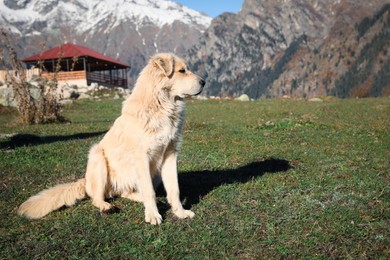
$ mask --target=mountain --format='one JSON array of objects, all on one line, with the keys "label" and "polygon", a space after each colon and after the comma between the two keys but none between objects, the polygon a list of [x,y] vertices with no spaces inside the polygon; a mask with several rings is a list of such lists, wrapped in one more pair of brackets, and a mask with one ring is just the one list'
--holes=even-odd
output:
[{"label": "mountain", "polygon": [[285,96],[309,97],[323,95],[335,95],[340,97],[359,96],[376,96],[390,94],[389,76],[390,60],[389,18],[390,5],[382,0],[365,1],[361,0],[245,0],[239,14],[225,13],[215,18],[196,45],[189,50],[186,55],[190,65],[199,73],[208,75],[205,93],[209,95],[230,96],[237,96],[244,93],[253,98],[264,96],[272,97]]},{"label": "mountain", "polygon": [[83,45],[109,56],[131,65],[130,75],[133,81],[148,59],[157,52],[171,52],[182,55],[195,43],[211,22],[211,18],[205,15],[174,2],[163,0],[33,0],[0,0],[0,26],[9,29],[15,42],[18,53],[21,58],[35,54],[42,51],[41,42],[46,43],[45,49],[67,42]]}]

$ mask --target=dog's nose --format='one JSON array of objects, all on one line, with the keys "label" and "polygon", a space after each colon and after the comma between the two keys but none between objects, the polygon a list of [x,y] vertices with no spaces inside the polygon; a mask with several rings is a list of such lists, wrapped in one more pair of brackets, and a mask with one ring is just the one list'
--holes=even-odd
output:
[{"label": "dog's nose", "polygon": [[202,87],[206,84],[205,80],[201,79],[200,79],[199,83],[203,86]]}]

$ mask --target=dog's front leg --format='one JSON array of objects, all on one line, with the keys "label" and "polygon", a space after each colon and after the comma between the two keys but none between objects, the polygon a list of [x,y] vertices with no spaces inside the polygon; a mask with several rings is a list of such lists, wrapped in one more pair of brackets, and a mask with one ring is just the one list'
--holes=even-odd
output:
[{"label": "dog's front leg", "polygon": [[180,201],[180,195],[178,182],[177,167],[177,153],[168,153],[165,157],[163,164],[161,173],[163,182],[167,195],[167,199],[172,208],[173,213],[180,218],[191,218],[195,215],[192,211],[188,210],[184,210]]},{"label": "dog's front leg", "polygon": [[142,196],[143,203],[145,208],[145,221],[153,225],[157,225],[161,224],[162,220],[162,216],[159,214],[158,209],[156,203],[156,199],[155,192],[153,187],[152,180],[150,172],[149,163],[147,159],[141,158],[143,159],[138,160],[137,167],[136,172],[137,170],[137,175],[139,182],[139,189]]}]

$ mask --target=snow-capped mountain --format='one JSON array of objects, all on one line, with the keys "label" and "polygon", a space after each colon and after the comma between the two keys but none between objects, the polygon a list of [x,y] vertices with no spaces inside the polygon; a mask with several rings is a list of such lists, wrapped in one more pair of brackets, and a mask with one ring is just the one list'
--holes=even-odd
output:
[{"label": "snow-capped mountain", "polygon": [[80,44],[127,63],[132,66],[131,75],[137,75],[149,57],[155,53],[164,51],[173,52],[181,55],[196,42],[201,34],[211,24],[211,18],[205,15],[174,2],[165,0],[18,0],[0,0],[0,26],[9,30],[17,39],[17,45],[21,57],[31,55],[40,51],[40,42],[46,42],[46,48],[68,42]]},{"label": "snow-capped mountain", "polygon": [[162,0],[73,0],[69,1],[49,0],[2,0],[0,3],[0,21],[9,26],[12,31],[19,34],[26,33],[41,33],[34,27],[40,23],[44,23],[49,27],[59,27],[61,23],[74,26],[74,29],[79,33],[89,32],[91,35],[98,29],[100,25],[110,20],[106,30],[110,30],[118,26],[123,22],[130,20],[134,21],[138,24],[148,22],[161,27],[172,24],[176,21],[180,21],[191,26],[208,27],[212,18],[174,2]]}]

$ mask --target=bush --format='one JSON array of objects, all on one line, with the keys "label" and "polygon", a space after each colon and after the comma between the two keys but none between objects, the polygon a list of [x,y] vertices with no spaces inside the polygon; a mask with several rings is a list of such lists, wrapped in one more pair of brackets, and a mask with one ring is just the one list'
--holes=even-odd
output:
[{"label": "bush", "polygon": [[[17,101],[17,109],[20,115],[21,121],[27,124],[52,123],[50,122],[67,121],[60,113],[61,106],[58,102],[56,91],[57,87],[57,81],[55,80],[49,83],[44,83],[47,81],[39,81],[37,86],[34,91],[37,92],[36,98],[33,97],[32,92],[32,86],[27,81],[26,72],[22,64],[18,58],[15,50],[6,31],[2,29],[1,34],[5,48],[0,47],[0,60],[4,66],[10,66],[14,73],[7,73],[7,85],[11,86],[13,90],[15,100]],[[7,61],[7,65],[4,57],[8,57]]]}]

